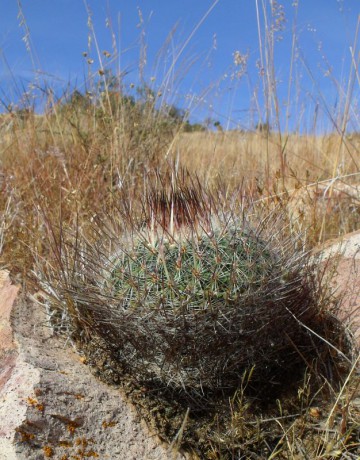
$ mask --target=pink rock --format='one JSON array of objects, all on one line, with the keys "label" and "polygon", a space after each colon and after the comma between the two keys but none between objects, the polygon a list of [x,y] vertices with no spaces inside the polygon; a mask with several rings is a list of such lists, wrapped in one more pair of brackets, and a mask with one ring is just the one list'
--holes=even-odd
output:
[{"label": "pink rock", "polygon": [[320,252],[323,263],[328,263],[329,267],[334,270],[334,274],[331,279],[332,287],[341,300],[339,308],[339,316],[349,327],[353,333],[356,341],[360,346],[360,231],[356,231],[341,238],[328,242]]},{"label": "pink rock", "polygon": [[107,385],[99,381],[82,362],[79,356],[60,337],[54,336],[47,324],[47,319],[43,308],[31,300],[18,298],[14,307],[18,288],[10,284],[8,273],[0,271],[0,449],[0,460],[28,460],[90,457],[113,460],[132,460],[145,459],[150,460],[185,459],[184,455],[172,451],[154,435],[138,417],[136,412],[119,389]]}]

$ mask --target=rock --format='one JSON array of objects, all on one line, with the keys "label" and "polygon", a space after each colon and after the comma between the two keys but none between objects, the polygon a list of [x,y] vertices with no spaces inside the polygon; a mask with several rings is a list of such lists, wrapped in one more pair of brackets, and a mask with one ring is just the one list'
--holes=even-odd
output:
[{"label": "rock", "polygon": [[332,289],[341,300],[339,307],[339,316],[349,327],[352,332],[357,343],[360,347],[360,231],[356,231],[336,240],[330,241],[318,251],[323,264],[327,264],[327,270],[333,270],[333,274],[331,278]]},{"label": "rock", "polygon": [[114,460],[163,459],[185,459],[184,455],[172,451],[155,436],[149,430],[139,419],[133,406],[129,404],[120,389],[109,386],[95,378],[88,367],[83,364],[80,356],[61,338],[55,336],[47,325],[47,319],[43,308],[34,302],[20,298],[14,303],[19,289],[10,283],[8,273],[3,271],[0,275],[0,460],[37,460],[49,458],[65,460],[75,458],[94,458]]},{"label": "rock", "polygon": [[[20,362],[18,350],[14,340],[13,333],[10,322],[10,317],[14,301],[18,292],[18,288],[11,285],[7,271],[1,271],[0,274],[0,458],[12,460],[16,458],[15,446],[13,444],[17,426],[21,423],[25,415],[26,407],[24,400],[24,389],[26,393],[27,381],[31,374],[31,369],[25,364],[20,371],[18,367]],[[13,387],[17,388],[15,392],[10,391]]]}]

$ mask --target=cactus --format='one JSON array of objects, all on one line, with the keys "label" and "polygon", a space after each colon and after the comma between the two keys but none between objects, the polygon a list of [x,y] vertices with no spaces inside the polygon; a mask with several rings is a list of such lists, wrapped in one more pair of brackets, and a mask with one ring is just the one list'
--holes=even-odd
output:
[{"label": "cactus", "polygon": [[[110,300],[106,312],[106,328],[103,317],[95,315],[92,320],[95,327],[110,344],[116,359],[124,362],[139,381],[154,381],[181,391],[200,401],[210,393],[236,388],[245,369],[257,367],[263,380],[266,375],[273,375],[275,369],[288,366],[291,359],[310,343],[303,338],[306,333],[296,320],[311,321],[315,314],[314,292],[303,276],[300,259],[289,253],[289,246],[276,245],[274,239],[267,240],[246,225],[228,221],[224,224],[219,221],[206,231],[198,226],[190,226],[180,232],[166,232],[156,236],[141,232],[133,239],[130,249],[128,243],[113,255],[104,275],[105,281],[101,286],[104,297]],[[298,350],[293,347],[294,340]]]},{"label": "cactus", "polygon": [[[202,320],[212,332],[216,341],[220,312],[231,309],[239,300],[250,292],[254,294],[271,274],[271,269],[276,264],[262,242],[254,237],[233,230],[224,232],[215,232],[212,236],[204,235],[177,243],[160,241],[153,244],[142,241],[138,242],[131,253],[116,261],[110,275],[110,284],[113,296],[120,300],[120,308],[134,317],[134,314],[155,315],[165,333],[167,328],[167,343],[173,338],[177,341],[177,336],[182,335],[182,349],[178,349],[182,361],[192,361],[194,357],[186,354],[197,352],[192,348],[196,343],[196,337],[190,337],[187,331],[196,328],[202,329]],[[158,367],[163,369],[168,353],[164,349],[164,354]],[[180,364],[175,357],[173,365]]]},{"label": "cactus", "polygon": [[124,300],[124,308],[136,308],[137,303],[146,304],[146,309],[158,308],[162,302],[167,310],[188,312],[212,308],[213,303],[220,300],[226,303],[235,302],[242,294],[259,288],[272,273],[276,265],[276,259],[267,248],[265,243],[254,235],[232,229],[224,232],[217,231],[210,236],[206,234],[180,242],[158,241],[154,244],[144,241],[138,241],[130,254],[125,253],[119,260],[114,260],[114,267],[110,273],[110,282],[114,295]]},{"label": "cactus", "polygon": [[245,371],[253,368],[252,385],[268,386],[302,366],[307,359],[311,361],[324,342],[316,338],[324,333],[321,309],[323,295],[311,268],[309,255],[297,247],[298,240],[281,236],[276,223],[264,218],[258,223],[250,224],[234,212],[223,212],[220,204],[199,186],[192,188],[171,189],[169,193],[149,193],[140,219],[135,223],[129,215],[122,215],[121,225],[128,224],[129,229],[122,234],[101,220],[96,234],[101,236],[95,244],[75,242],[75,256],[65,255],[66,261],[72,261],[66,276],[61,296],[64,302],[72,304],[67,317],[73,326],[73,337],[87,341],[98,337],[111,357],[139,382],[169,388],[192,406],[203,407],[218,394],[230,393],[237,389]]}]

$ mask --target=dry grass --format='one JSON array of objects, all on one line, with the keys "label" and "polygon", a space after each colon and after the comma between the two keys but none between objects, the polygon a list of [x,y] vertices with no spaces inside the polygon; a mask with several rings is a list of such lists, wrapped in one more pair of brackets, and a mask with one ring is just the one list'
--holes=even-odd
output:
[{"label": "dry grass", "polygon": [[[182,165],[197,173],[208,184],[223,183],[229,193],[241,186],[257,200],[267,205],[269,196],[288,212],[294,228],[307,232],[307,242],[310,247],[327,240],[332,239],[356,230],[360,227],[360,177],[359,166],[360,136],[342,137],[338,135],[318,136],[291,134],[280,139],[277,134],[254,132],[204,133],[180,134],[176,142],[176,156]],[[279,150],[283,153],[286,163],[284,176],[281,172],[281,165],[279,159]]]},{"label": "dry grass", "polygon": [[[278,135],[259,132],[234,132],[181,134],[177,146],[181,163],[190,169],[196,171],[209,181],[213,181],[218,178],[220,173],[230,186],[237,186],[241,177],[250,185],[257,181],[261,184],[271,184],[280,172],[279,151],[282,151],[286,159],[286,168],[284,177],[286,189],[289,190],[321,181],[349,175],[358,173],[360,168],[358,154],[360,147],[360,137],[344,138],[335,134],[324,136],[317,136],[293,134],[283,135],[280,141]],[[344,178],[344,182],[359,182],[359,176],[351,179]]]}]

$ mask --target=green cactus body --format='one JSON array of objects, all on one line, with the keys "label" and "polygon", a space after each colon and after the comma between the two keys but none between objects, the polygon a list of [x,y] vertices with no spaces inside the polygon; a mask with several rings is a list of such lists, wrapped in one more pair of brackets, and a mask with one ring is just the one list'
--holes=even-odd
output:
[{"label": "green cactus body", "polygon": [[251,289],[252,293],[273,275],[276,262],[274,255],[268,250],[264,241],[249,233],[231,229],[223,232],[217,231],[211,235],[203,234],[199,237],[195,235],[178,243],[160,240],[154,244],[144,241],[137,242],[130,253],[125,253],[115,262],[110,278],[112,294],[122,300],[123,307],[127,309],[135,308],[140,305],[146,309],[164,307],[175,314],[183,310],[190,311],[212,309],[212,303],[220,300],[225,304],[236,300]]},{"label": "green cactus body", "polygon": [[[109,321],[119,357],[127,362],[135,374],[143,378],[154,377],[164,384],[199,391],[206,387],[215,389],[233,385],[242,374],[243,368],[254,364],[252,359],[272,339],[268,333],[265,341],[255,334],[260,332],[269,319],[267,314],[257,314],[256,307],[258,301],[267,302],[266,296],[273,291],[272,285],[281,287],[281,257],[252,231],[226,227],[208,234],[204,232],[192,233],[175,241],[162,239],[154,240],[140,238],[134,242],[132,250],[114,258],[106,286],[107,295],[113,299],[112,316]],[[272,319],[274,314],[270,304],[268,311]],[[274,336],[279,335],[275,327]]]}]

